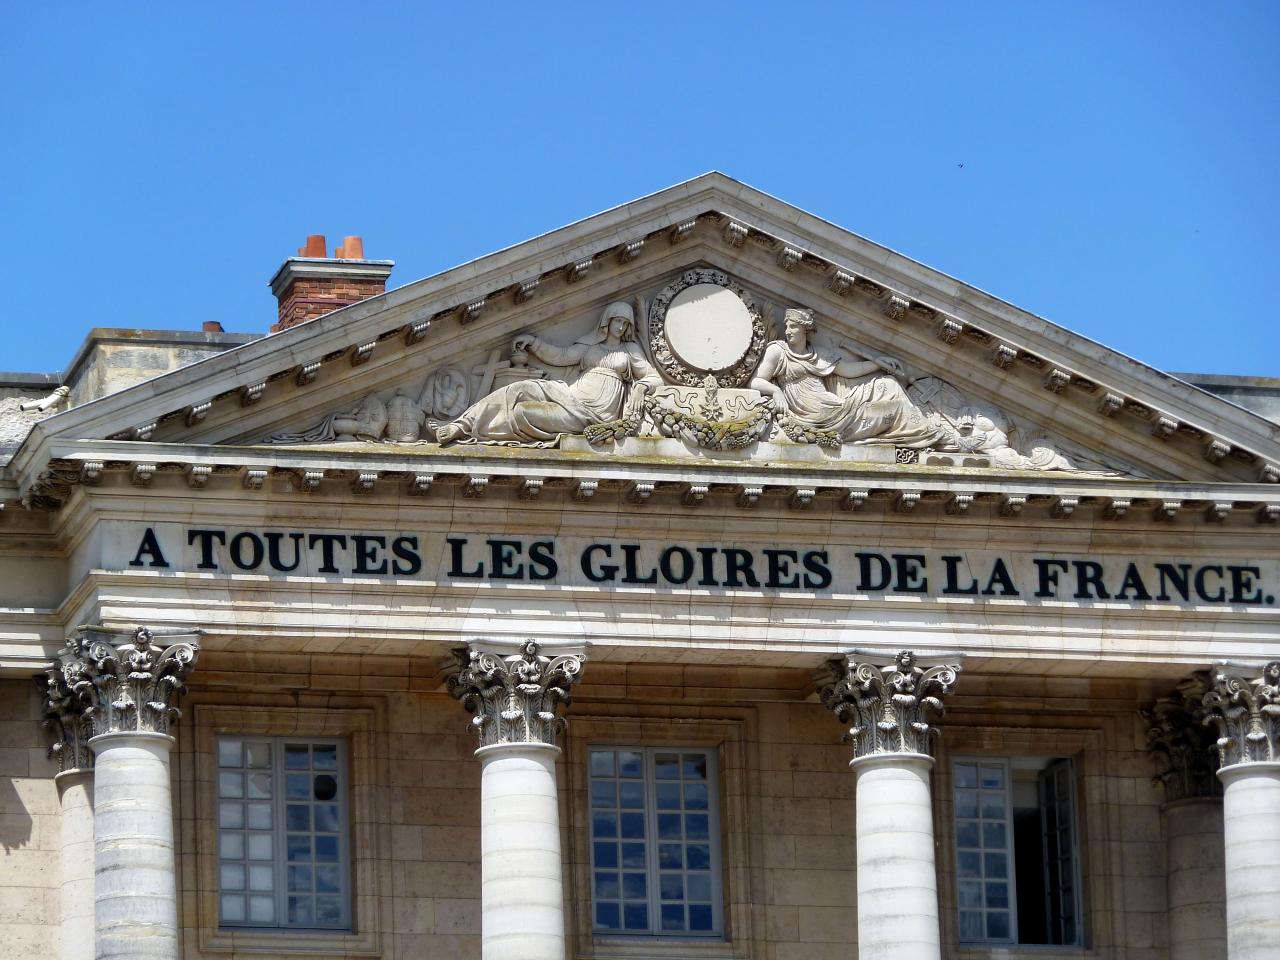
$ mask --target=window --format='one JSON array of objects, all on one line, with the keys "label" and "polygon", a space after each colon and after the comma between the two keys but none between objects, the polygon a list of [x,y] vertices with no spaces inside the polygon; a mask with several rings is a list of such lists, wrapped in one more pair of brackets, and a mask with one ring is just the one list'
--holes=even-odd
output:
[{"label": "window", "polygon": [[334,740],[257,737],[219,737],[217,741],[217,811],[219,922],[221,926],[347,930],[351,925],[346,759],[344,743]]},{"label": "window", "polygon": [[990,758],[956,758],[953,767],[959,937],[963,941],[1033,944],[1077,945],[1080,940],[1075,783],[1070,760],[1044,757]]},{"label": "window", "polygon": [[597,934],[684,937],[722,937],[724,931],[721,902],[719,831],[717,810],[715,752],[703,749],[681,748],[593,747],[588,750],[593,932]]}]

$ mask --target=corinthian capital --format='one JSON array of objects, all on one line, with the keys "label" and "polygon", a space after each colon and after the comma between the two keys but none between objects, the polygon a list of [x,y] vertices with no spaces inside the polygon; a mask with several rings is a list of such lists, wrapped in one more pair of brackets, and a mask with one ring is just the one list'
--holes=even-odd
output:
[{"label": "corinthian capital", "polygon": [[1264,666],[1261,677],[1247,679],[1234,675],[1225,666],[1213,670],[1212,687],[1203,695],[1204,723],[1213,725],[1218,735],[1216,743],[1221,767],[1243,763],[1280,761],[1280,661],[1272,661]]},{"label": "corinthian capital", "polygon": [[95,736],[109,733],[138,732],[167,734],[171,720],[181,715],[175,701],[186,688],[184,680],[194,665],[198,651],[197,634],[190,632],[162,635],[159,639],[168,641],[164,646],[158,645],[152,631],[142,627],[125,630],[93,626],[79,628],[64,657],[63,670],[73,694],[83,705]]},{"label": "corinthian capital", "polygon": [[855,656],[829,661],[827,674],[819,689],[820,698],[842,724],[850,724],[845,739],[854,744],[855,759],[882,754],[909,754],[932,755],[932,739],[937,732],[928,721],[944,714],[943,697],[953,691],[960,665],[919,666],[912,651],[901,651],[892,665],[882,667],[858,662]]},{"label": "corinthian capital", "polygon": [[92,769],[94,756],[88,742],[92,732],[85,705],[75,692],[75,685],[82,680],[79,661],[74,656],[74,640],[69,640],[58,660],[45,669],[44,674],[35,678],[43,699],[44,726],[55,733],[56,739],[49,749],[49,756],[58,758],[60,772]]},{"label": "corinthian capital", "polygon": [[1211,680],[1209,671],[1200,671],[1179,683],[1173,695],[1157,699],[1150,707],[1140,710],[1140,714],[1147,724],[1147,748],[1160,770],[1152,781],[1163,784],[1166,801],[1221,796],[1222,786],[1216,775],[1217,761],[1212,734],[1205,728],[1203,698],[1210,686]]},{"label": "corinthian capital", "polygon": [[571,703],[570,687],[580,678],[586,655],[578,653],[545,656],[536,642],[527,640],[515,653],[499,653],[473,645],[454,651],[458,671],[448,680],[449,691],[475,716],[471,721],[478,735],[481,747],[517,743],[554,745],[556,732],[565,723],[556,710]]}]

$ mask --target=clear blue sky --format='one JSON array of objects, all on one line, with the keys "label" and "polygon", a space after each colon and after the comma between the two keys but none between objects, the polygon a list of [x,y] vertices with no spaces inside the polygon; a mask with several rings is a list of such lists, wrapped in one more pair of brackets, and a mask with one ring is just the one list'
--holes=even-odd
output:
[{"label": "clear blue sky", "polygon": [[303,3],[13,3],[0,6],[0,284],[4,290],[2,370],[60,370],[91,326],[195,329],[214,318],[231,331],[265,331],[276,311],[265,281],[308,233],[363,234],[367,256],[397,260],[393,285],[406,283],[714,168],[1162,369],[1280,376],[1280,341],[1269,295],[1280,242],[1280,2],[1091,2],[481,4]]}]

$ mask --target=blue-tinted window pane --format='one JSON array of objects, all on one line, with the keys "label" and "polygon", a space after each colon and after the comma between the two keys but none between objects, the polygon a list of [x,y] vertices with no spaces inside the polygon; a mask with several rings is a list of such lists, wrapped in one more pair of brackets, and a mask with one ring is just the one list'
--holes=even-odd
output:
[{"label": "blue-tinted window pane", "polygon": [[660,899],[665,900],[684,900],[683,874],[675,873],[662,873],[660,877]]},{"label": "blue-tinted window pane", "polygon": [[624,780],[619,783],[620,801],[620,806],[626,809],[641,809],[645,806],[644,793],[644,785],[642,781],[634,781]]},{"label": "blue-tinted window pane", "polygon": [[707,904],[694,904],[689,906],[689,927],[691,931],[710,931],[713,927],[713,915],[711,906]]},{"label": "blue-tinted window pane", "polygon": [[338,897],[326,896],[317,896],[315,905],[316,913],[316,922],[318,926],[335,926],[341,923],[341,902]]},{"label": "blue-tinted window pane", "polygon": [[290,799],[307,800],[311,799],[311,789],[310,776],[303,774],[291,774],[286,776],[286,797]]},{"label": "blue-tinted window pane", "polygon": [[308,769],[310,763],[309,748],[306,744],[285,744],[285,768],[290,769]]},{"label": "blue-tinted window pane", "polygon": [[1010,935],[1010,916],[1008,912],[997,911],[987,913],[986,936],[990,939],[1008,939]]},{"label": "blue-tinted window pane", "polygon": [[634,779],[643,778],[643,758],[641,752],[621,751],[618,756],[619,775],[624,778]]},{"label": "blue-tinted window pane", "polygon": [[639,899],[647,897],[647,876],[642,873],[624,873],[623,878],[623,898],[628,899]]},{"label": "blue-tinted window pane", "polygon": [[964,790],[956,791],[955,810],[957,818],[976,818],[978,814],[978,795],[976,791]]},{"label": "blue-tinted window pane", "polygon": [[590,772],[593,777],[598,776],[610,777],[614,775],[614,754],[610,751],[592,751],[590,757]]},{"label": "blue-tinted window pane", "polygon": [[959,907],[979,908],[983,907],[982,896],[982,885],[976,881],[960,881],[958,895]]},{"label": "blue-tinted window pane", "polygon": [[621,818],[622,837],[629,839],[638,839],[645,837],[645,819],[643,813],[637,812],[623,812]]},{"label": "blue-tinted window pane", "polygon": [[683,904],[662,904],[661,909],[661,926],[664,931],[679,931],[685,929],[685,909]]},{"label": "blue-tinted window pane", "polygon": [[999,766],[991,766],[983,765],[981,769],[981,787],[984,789],[991,789],[1002,790],[1004,786],[1004,775],[1003,768]]},{"label": "blue-tinted window pane", "polygon": [[986,895],[986,905],[988,909],[1007,909],[1009,906],[1008,883],[1004,881],[990,882],[985,883]]},{"label": "blue-tinted window pane", "polygon": [[681,816],[678,814],[660,814],[658,817],[658,834],[661,839],[678,839],[682,837]]},{"label": "blue-tinted window pane", "polygon": [[624,910],[625,920],[625,928],[630,931],[632,930],[647,931],[649,927],[649,920],[647,904],[627,903]]},{"label": "blue-tinted window pane", "polygon": [[686,891],[687,899],[691,901],[711,901],[711,879],[709,874],[693,873],[686,876]]},{"label": "blue-tinted window pane", "polygon": [[311,827],[311,808],[306,805],[297,805],[291,804],[286,807],[286,829],[298,831],[309,831]]},{"label": "blue-tinted window pane", "polygon": [[657,809],[679,809],[681,805],[681,791],[679,782],[657,783],[656,790]]},{"label": "blue-tinted window pane", "polygon": [[299,835],[289,834],[287,838],[287,859],[291,861],[298,860],[308,861],[312,860],[311,851],[311,837],[306,835]]},{"label": "blue-tinted window pane", "polygon": [[622,843],[622,866],[625,868],[642,868],[646,866],[646,849],[644,844],[627,843]]},{"label": "blue-tinted window pane", "polygon": [[955,765],[955,786],[958,788],[968,788],[972,789],[978,787],[978,778],[977,769],[975,764],[959,763]]},{"label": "blue-tinted window pane", "polygon": [[313,749],[313,768],[319,770],[337,770],[337,745],[316,745]]},{"label": "blue-tinted window pane", "polygon": [[690,869],[710,869],[710,846],[702,844],[689,844],[686,848],[687,867]]},{"label": "blue-tinted window pane", "polygon": [[981,876],[980,862],[980,855],[976,852],[959,852],[957,860],[957,868],[958,876],[963,877],[977,877]]},{"label": "blue-tinted window pane", "polygon": [[598,842],[593,845],[595,866],[602,868],[615,868],[619,866],[619,861],[617,844],[612,842]]},{"label": "blue-tinted window pane", "polygon": [[685,814],[685,829],[687,838],[699,840],[707,839],[709,835],[709,819],[707,814]]},{"label": "blue-tinted window pane", "polygon": [[707,776],[707,757],[703,754],[684,754],[683,759],[683,777],[688,780],[705,780]]},{"label": "blue-tinted window pane", "polygon": [[1002,821],[994,821],[992,822],[984,822],[982,826],[983,846],[989,848],[1003,849],[1007,846],[1006,824]]},{"label": "blue-tinted window pane", "polygon": [[685,808],[704,810],[708,808],[709,797],[707,784],[703,783],[686,783],[684,789]]},{"label": "blue-tinted window pane", "polygon": [[338,841],[336,836],[319,835],[315,837],[316,861],[322,861],[333,862],[338,860]]},{"label": "blue-tinted window pane", "polygon": [[617,804],[617,791],[615,782],[611,780],[592,780],[591,785],[592,806],[611,808]]},{"label": "blue-tinted window pane", "polygon": [[1005,812],[1004,794],[983,793],[981,805],[982,818],[989,819],[1003,820]]},{"label": "blue-tinted window pane", "polygon": [[975,940],[984,938],[983,913],[975,911],[960,911],[960,938],[966,940]]},{"label": "blue-tinted window pane", "polygon": [[1003,853],[986,853],[984,856],[984,866],[985,870],[984,875],[989,878],[1004,878],[1008,877],[1008,868],[1007,855]]},{"label": "blue-tinted window pane", "polygon": [[664,780],[679,779],[680,773],[680,763],[678,754],[656,754],[655,759],[655,775],[657,779]]},{"label": "blue-tinted window pane", "polygon": [[620,914],[619,905],[615,902],[597,902],[595,908],[595,922],[597,927],[612,930],[620,928]]},{"label": "blue-tinted window pane", "polygon": [[290,896],[288,900],[288,918],[290,923],[296,925],[310,925],[314,924],[313,898],[309,896],[295,897]]},{"label": "blue-tinted window pane", "polygon": [[613,813],[594,812],[592,816],[592,835],[601,838],[611,838],[617,836],[617,815]]},{"label": "blue-tinted window pane", "polygon": [[679,844],[659,844],[659,865],[661,869],[681,869],[683,865],[683,847]]},{"label": "blue-tinted window pane", "polygon": [[318,804],[314,806],[315,830],[322,832],[337,832],[339,828],[339,807],[335,804]]},{"label": "blue-tinted window pane", "polygon": [[617,898],[619,894],[618,874],[611,872],[601,872],[597,871],[594,876],[594,884],[595,896],[599,899]]},{"label": "blue-tinted window pane", "polygon": [[971,848],[979,846],[979,823],[975,821],[959,821],[956,826],[956,841],[958,847],[967,847]]},{"label": "blue-tinted window pane", "polygon": [[313,889],[312,880],[312,867],[308,865],[290,865],[287,869],[287,889],[291,892],[309,892]]}]

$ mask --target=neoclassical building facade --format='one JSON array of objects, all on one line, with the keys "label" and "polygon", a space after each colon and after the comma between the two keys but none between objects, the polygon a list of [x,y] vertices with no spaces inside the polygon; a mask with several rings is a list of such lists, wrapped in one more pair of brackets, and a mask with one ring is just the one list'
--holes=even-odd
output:
[{"label": "neoclassical building facade", "polygon": [[1103,960],[1260,960],[1280,955],[1280,383],[1217,377],[1200,386],[1150,368],[719,174],[710,174],[422,281],[385,291],[391,262],[367,259],[354,237],[332,255],[316,237],[271,278],[281,311],[270,336],[94,334],[64,376],[0,382],[0,953],[15,959],[345,957],[523,960],[891,960],[1070,957]]}]

